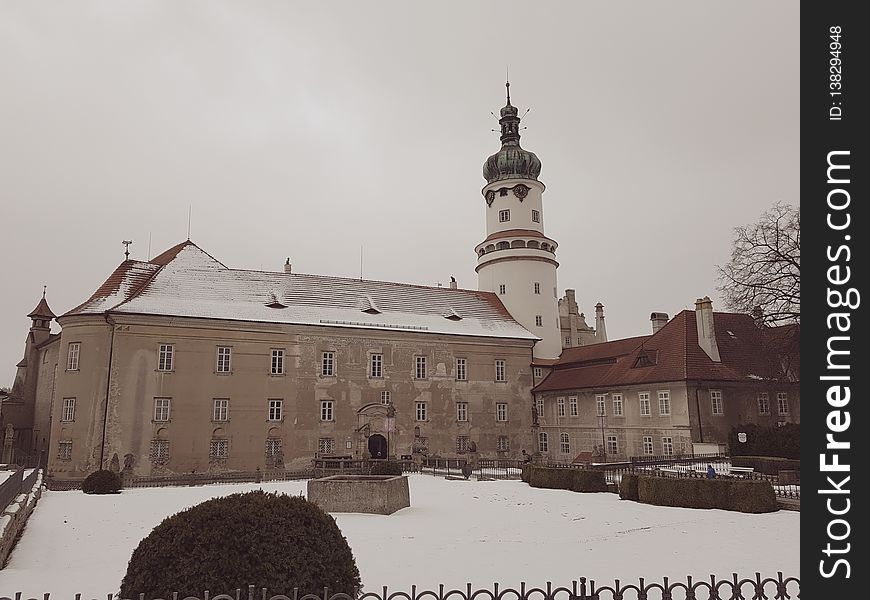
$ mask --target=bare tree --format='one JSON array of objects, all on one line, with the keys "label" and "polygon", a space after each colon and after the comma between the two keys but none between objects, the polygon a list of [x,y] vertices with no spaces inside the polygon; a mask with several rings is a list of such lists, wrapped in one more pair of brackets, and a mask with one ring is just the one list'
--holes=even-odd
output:
[{"label": "bare tree", "polygon": [[729,309],[747,313],[763,313],[765,323],[773,325],[800,321],[800,211],[791,205],[778,202],[762,215],[757,223],[736,228],[730,261],[724,266],[717,266],[719,284],[718,289]]}]

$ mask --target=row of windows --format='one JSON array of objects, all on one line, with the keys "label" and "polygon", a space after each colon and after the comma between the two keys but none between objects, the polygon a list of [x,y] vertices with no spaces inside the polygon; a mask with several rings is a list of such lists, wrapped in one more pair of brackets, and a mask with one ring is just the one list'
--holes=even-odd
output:
[{"label": "row of windows", "polygon": [[[658,415],[663,416],[671,415],[671,406],[669,390],[657,391],[658,407]],[[722,390],[710,390],[711,413],[715,415],[724,415],[724,409]],[[650,392],[638,392],[639,411],[641,416],[652,416]],[[622,393],[611,393],[612,416],[624,416],[624,402]],[[789,415],[789,410],[787,392],[777,392],[777,407],[779,415]],[[597,394],[596,399],[596,416],[607,416],[607,394]],[[770,404],[767,392],[759,394],[758,399],[759,415],[770,415]],[[577,396],[569,396],[568,401],[568,416],[579,416]],[[556,397],[557,417],[566,417],[566,397]],[[538,416],[544,416],[544,400],[540,396],[536,401]]]},{"label": "row of windows", "polygon": [[[499,211],[499,222],[508,222],[512,219],[510,215],[511,211],[510,209],[503,209]],[[531,218],[532,222],[540,223],[540,211],[533,209],[531,211]]]},{"label": "row of windows", "polygon": [[[541,286],[540,282],[533,282],[533,293],[537,295],[541,295]],[[505,295],[507,292],[506,288],[506,284],[499,284],[498,291],[499,289],[499,295]],[[554,297],[556,297],[556,290],[554,287]],[[570,341],[570,338],[566,338],[566,340]]]},{"label": "row of windows", "polygon": [[[617,435],[606,435],[605,451],[608,455],[615,455],[619,453],[619,447]],[[559,433],[559,452],[562,454],[571,454],[571,445],[570,438],[568,433]],[[670,456],[674,454],[674,445],[673,438],[669,436],[663,436],[661,440],[662,455]],[[538,450],[542,453],[549,453],[549,435],[545,431],[538,434]],[[648,455],[653,455],[654,451],[653,436],[643,436],[642,441],[643,454]]]}]

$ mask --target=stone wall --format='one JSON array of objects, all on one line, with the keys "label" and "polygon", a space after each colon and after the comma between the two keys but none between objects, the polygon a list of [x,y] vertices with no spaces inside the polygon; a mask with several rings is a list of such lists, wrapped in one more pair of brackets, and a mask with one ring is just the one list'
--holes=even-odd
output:
[{"label": "stone wall", "polygon": [[7,560],[14,547],[20,533],[24,527],[38,500],[41,496],[43,483],[41,468],[32,487],[24,493],[19,494],[3,511],[0,517],[0,569],[5,566]]}]

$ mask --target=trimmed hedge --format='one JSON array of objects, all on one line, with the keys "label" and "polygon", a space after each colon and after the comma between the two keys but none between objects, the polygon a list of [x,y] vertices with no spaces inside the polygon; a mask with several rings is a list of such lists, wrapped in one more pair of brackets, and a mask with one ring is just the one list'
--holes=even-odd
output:
[{"label": "trimmed hedge", "polygon": [[624,499],[638,501],[639,498],[638,493],[638,475],[634,474],[624,474],[620,480],[619,489],[619,495],[621,499]]},{"label": "trimmed hedge", "polygon": [[138,598],[140,593],[149,598],[170,598],[176,590],[181,598],[191,596],[200,597],[205,589],[216,595],[244,589],[251,583],[268,589],[271,594],[284,594],[294,598],[294,587],[299,587],[299,594],[322,594],[325,586],[332,594],[344,593],[353,598],[361,583],[359,573],[351,549],[332,516],[304,498],[257,490],[209,500],[167,518],[142,540],[133,552],[120,588],[120,598]]},{"label": "trimmed hedge", "polygon": [[527,464],[521,465],[521,480],[526,483],[530,483],[530,474],[532,466]]},{"label": "trimmed hedge", "polygon": [[760,472],[769,475],[778,475],[779,471],[784,470],[792,470],[800,472],[800,461],[792,459],[758,456],[734,456],[731,461],[733,466],[744,467],[752,467],[756,472]]},{"label": "trimmed hedge", "polygon": [[402,464],[396,461],[372,461],[370,471],[370,475],[402,475]]},{"label": "trimmed hedge", "polygon": [[82,491],[87,494],[112,494],[120,492],[122,485],[122,480],[118,474],[109,470],[99,470],[87,476],[87,477],[82,483]]},{"label": "trimmed hedge", "polygon": [[551,468],[534,466],[529,468],[528,482],[531,487],[551,489],[563,489],[578,492],[608,492],[604,471],[568,468]]},{"label": "trimmed hedge", "polygon": [[775,512],[778,508],[774,491],[769,481],[741,479],[718,479],[638,476],[638,501],[654,505],[693,508],[716,508],[740,512],[755,513]]}]

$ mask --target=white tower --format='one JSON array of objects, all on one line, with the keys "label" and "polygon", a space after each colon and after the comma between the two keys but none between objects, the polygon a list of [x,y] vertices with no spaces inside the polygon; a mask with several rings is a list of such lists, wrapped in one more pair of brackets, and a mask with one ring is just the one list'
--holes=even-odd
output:
[{"label": "white tower", "polygon": [[483,175],[487,182],[482,192],[486,202],[486,238],[475,247],[479,289],[496,293],[512,316],[531,332],[542,338],[534,347],[534,358],[557,358],[561,352],[556,273],[558,265],[554,255],[558,244],[544,234],[543,223],[542,194],[546,187],[538,179],[542,164],[535,154],[520,147],[518,110],[510,104],[509,83],[506,83],[508,104],[500,110],[501,141],[502,146],[499,152],[489,157],[483,167]]}]

